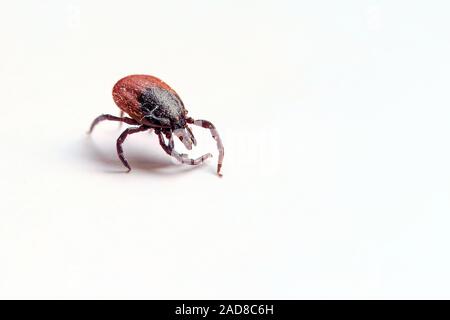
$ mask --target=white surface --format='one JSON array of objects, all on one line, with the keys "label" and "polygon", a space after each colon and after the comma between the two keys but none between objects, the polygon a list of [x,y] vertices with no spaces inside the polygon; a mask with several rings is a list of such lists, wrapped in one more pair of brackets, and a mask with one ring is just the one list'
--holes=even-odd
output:
[{"label": "white surface", "polygon": [[[55,1],[2,1],[0,9],[1,166],[3,170],[0,181],[0,298],[450,298],[450,138],[450,40],[449,2],[445,1],[163,1]],[[124,147],[134,171],[126,175],[115,153],[115,139],[120,133],[116,123],[101,123],[90,139],[84,134],[90,123],[100,113],[118,114],[111,97],[111,86],[124,75],[142,72],[158,76],[176,88],[193,117],[209,119],[220,129],[226,150],[222,180],[214,174],[217,157],[197,169],[173,163],[158,146],[156,136],[145,133],[130,137]],[[195,153],[211,150],[217,155],[214,142],[206,131],[196,130],[200,146]]]}]

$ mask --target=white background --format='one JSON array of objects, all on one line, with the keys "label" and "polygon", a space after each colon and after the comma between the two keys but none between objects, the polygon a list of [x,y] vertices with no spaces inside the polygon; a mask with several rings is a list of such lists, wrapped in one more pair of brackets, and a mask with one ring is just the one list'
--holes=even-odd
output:
[{"label": "white background", "polygon": [[[0,147],[0,298],[449,298],[450,298],[450,94],[450,6],[447,1],[356,0],[352,1],[45,1],[2,1],[0,7]],[[192,117],[212,120],[222,134],[226,151],[222,179],[215,175],[217,152],[208,131],[194,129],[200,143],[194,155],[211,150],[216,157],[196,168],[175,164],[160,148],[154,134],[142,133],[131,136],[124,146],[133,170],[127,175],[115,154],[115,140],[121,131],[116,123],[101,123],[90,138],[85,133],[93,118],[102,113],[119,113],[111,97],[111,88],[120,77],[137,73],[153,74],[170,84],[182,97]]]}]

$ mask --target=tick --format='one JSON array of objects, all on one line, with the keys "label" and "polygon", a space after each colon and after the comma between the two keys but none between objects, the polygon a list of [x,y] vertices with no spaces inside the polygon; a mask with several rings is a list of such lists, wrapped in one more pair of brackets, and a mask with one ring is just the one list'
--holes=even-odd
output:
[{"label": "tick", "polygon": [[[178,138],[189,151],[197,143],[189,124],[208,129],[216,142],[219,153],[217,169],[217,174],[221,176],[220,172],[224,156],[224,148],[218,132],[213,124],[206,120],[195,120],[187,115],[187,111],[180,97],[171,87],[161,80],[153,76],[147,75],[130,75],[119,80],[114,86],[112,91],[113,99],[122,112],[120,117],[107,114],[100,115],[93,122],[89,130],[90,134],[98,123],[105,120],[123,122],[133,126],[126,129],[118,138],[116,144],[118,157],[129,172],[131,168],[124,154],[122,145],[128,135],[143,131],[154,130],[159,140],[160,145],[165,152],[182,163],[192,165],[199,165],[212,156],[210,152],[196,159],[189,158],[187,154],[178,153],[174,148],[174,135]],[[124,116],[125,113],[130,117]]]}]

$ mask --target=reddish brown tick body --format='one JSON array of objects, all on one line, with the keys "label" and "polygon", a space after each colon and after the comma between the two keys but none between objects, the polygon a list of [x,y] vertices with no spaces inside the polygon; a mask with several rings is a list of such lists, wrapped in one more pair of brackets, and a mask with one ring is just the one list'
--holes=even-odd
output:
[{"label": "reddish brown tick body", "polygon": [[181,99],[173,89],[161,80],[149,75],[130,75],[118,81],[115,85],[112,93],[114,101],[121,110],[122,116],[124,112],[131,117],[118,117],[107,114],[100,115],[92,123],[89,134],[100,121],[106,120],[123,122],[135,126],[126,129],[117,140],[117,150],[119,158],[126,167],[131,170],[130,166],[123,153],[122,145],[127,136],[134,133],[153,129],[158,136],[161,147],[166,153],[174,157],[182,163],[193,165],[201,163],[213,155],[209,153],[195,159],[191,159],[185,154],[181,154],[174,150],[174,144],[173,135],[179,138],[188,150],[192,150],[192,145],[196,145],[196,140],[188,124],[193,124],[210,130],[213,137],[216,141],[219,153],[217,172],[220,175],[224,154],[224,148],[217,130],[211,122],[204,120],[196,120],[187,116],[187,112]]}]

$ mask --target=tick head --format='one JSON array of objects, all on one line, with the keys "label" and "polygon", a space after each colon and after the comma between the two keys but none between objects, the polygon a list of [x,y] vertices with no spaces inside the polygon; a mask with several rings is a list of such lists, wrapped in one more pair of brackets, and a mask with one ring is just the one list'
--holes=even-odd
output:
[{"label": "tick head", "polygon": [[183,114],[175,114],[177,115],[173,115],[170,119],[172,130],[185,129],[187,124],[185,118],[181,115]]},{"label": "tick head", "polygon": [[181,128],[173,130],[173,134],[179,138],[179,139],[184,145],[188,150],[191,150],[194,142],[190,136],[188,132],[185,128]]},{"label": "tick head", "polygon": [[193,145],[195,146],[197,143],[192,131],[188,125],[187,124],[185,116],[184,118],[185,113],[172,125],[173,129],[172,130],[175,136],[177,136],[180,140],[185,146],[188,150],[191,150]]}]

